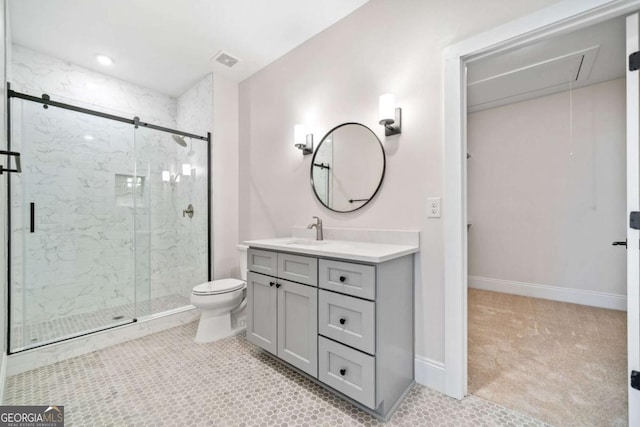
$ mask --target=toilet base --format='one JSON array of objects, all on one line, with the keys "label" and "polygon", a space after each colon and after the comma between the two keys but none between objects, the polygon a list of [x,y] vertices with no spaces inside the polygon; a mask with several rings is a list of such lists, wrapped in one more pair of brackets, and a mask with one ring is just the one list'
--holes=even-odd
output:
[{"label": "toilet base", "polygon": [[210,343],[236,334],[243,330],[243,327],[237,328],[231,328],[231,317],[230,313],[218,315],[212,315],[203,311],[199,323],[194,341],[199,344]]}]

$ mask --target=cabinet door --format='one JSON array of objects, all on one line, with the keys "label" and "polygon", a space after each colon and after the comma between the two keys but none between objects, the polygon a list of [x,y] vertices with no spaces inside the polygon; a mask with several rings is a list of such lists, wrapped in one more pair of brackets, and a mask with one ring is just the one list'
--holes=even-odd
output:
[{"label": "cabinet door", "polygon": [[317,379],[317,288],[291,282],[278,278],[278,356],[287,362]]},{"label": "cabinet door", "polygon": [[277,349],[276,345],[277,339],[277,290],[275,285],[276,279],[260,274],[248,272],[247,281],[247,338],[251,342],[276,355]]}]

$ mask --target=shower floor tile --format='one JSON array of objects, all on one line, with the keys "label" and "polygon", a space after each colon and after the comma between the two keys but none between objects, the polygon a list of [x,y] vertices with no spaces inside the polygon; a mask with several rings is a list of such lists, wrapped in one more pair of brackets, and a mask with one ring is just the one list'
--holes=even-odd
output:
[{"label": "shower floor tile", "polygon": [[[208,344],[196,344],[192,341],[198,324],[192,323],[7,378],[4,405],[65,405],[66,426],[147,425],[237,426],[266,425],[334,426],[339,425],[378,425],[382,423],[277,361],[247,341],[243,334]],[[387,426],[476,426],[501,425],[518,426],[545,426],[542,422],[472,396],[459,401],[421,386],[414,386]]]},{"label": "shower floor tile", "polygon": [[[133,304],[128,304],[106,308],[102,308],[92,312],[62,317],[50,321],[33,324],[27,324],[26,327],[18,326],[11,329],[11,348],[13,352],[83,333],[87,331],[103,328],[131,321],[136,315]],[[190,304],[189,298],[176,294],[151,299],[150,302],[143,303],[139,310],[139,314],[158,313],[185,306]]]}]

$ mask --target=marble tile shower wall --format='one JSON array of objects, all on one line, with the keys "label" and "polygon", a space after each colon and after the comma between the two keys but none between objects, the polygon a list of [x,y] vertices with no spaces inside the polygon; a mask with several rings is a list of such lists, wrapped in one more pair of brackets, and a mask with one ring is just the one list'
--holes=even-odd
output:
[{"label": "marble tile shower wall", "polygon": [[[169,134],[85,115],[13,99],[12,112],[12,148],[22,151],[24,172],[12,184],[12,327],[20,326],[20,322],[36,323],[138,301],[138,316],[150,313],[148,299],[177,294],[188,298],[191,287],[207,279],[207,171],[206,142],[196,140],[187,148],[176,145]],[[140,116],[142,120],[173,128],[183,128],[177,122],[178,100],[13,44],[11,82],[14,89],[34,95],[47,93],[56,99],[128,117]],[[212,90],[212,84],[197,85],[200,97],[180,99],[186,117],[197,117],[193,111],[203,107],[189,104],[203,97],[202,90]],[[169,170],[174,176],[181,172],[184,163],[191,164],[191,173],[173,185],[162,181],[162,170]],[[29,204],[36,200],[36,233],[29,233]],[[190,202],[196,212],[192,220],[181,214]]]},{"label": "marble tile shower wall", "polygon": [[107,76],[98,72],[32,50],[13,43],[11,47],[11,63],[10,82],[14,89],[37,96],[47,92],[54,99],[63,99],[93,109],[131,117],[138,115],[144,121],[172,127],[176,126],[177,104],[175,99],[147,88]]}]

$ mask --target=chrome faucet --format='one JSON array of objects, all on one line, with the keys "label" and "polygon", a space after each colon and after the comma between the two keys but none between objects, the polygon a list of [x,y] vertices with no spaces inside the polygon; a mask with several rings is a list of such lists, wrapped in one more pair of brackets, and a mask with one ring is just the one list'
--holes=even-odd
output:
[{"label": "chrome faucet", "polygon": [[323,240],[323,228],[322,221],[319,217],[315,216],[312,217],[317,221],[307,226],[307,229],[316,228],[316,240],[320,240],[319,241]]}]

